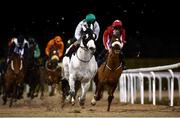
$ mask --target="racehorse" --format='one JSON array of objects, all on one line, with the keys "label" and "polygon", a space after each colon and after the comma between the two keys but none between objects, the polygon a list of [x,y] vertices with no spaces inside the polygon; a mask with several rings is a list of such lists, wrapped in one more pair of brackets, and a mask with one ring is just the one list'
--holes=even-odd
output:
[{"label": "racehorse", "polygon": [[9,63],[7,69],[3,78],[3,102],[4,100],[3,104],[5,105],[7,101],[8,96],[10,99],[11,97],[9,107],[11,107],[13,103],[14,98],[15,100],[21,96],[23,92],[23,89],[22,89],[24,81],[24,62],[20,55],[14,52],[12,55]]},{"label": "racehorse", "polygon": [[92,105],[95,105],[96,103],[96,101],[100,100],[103,96],[103,92],[106,88],[108,91],[108,106],[107,111],[110,111],[110,106],[114,97],[114,95],[113,95],[116,88],[117,88],[118,82],[119,79],[123,70],[122,67],[121,52],[122,45],[120,37],[120,34],[118,32],[114,32],[111,39],[111,51],[109,52],[108,53],[106,60],[103,64],[101,64],[95,77],[94,80],[96,87],[95,93],[93,98],[91,102]]},{"label": "racehorse", "polygon": [[95,58],[94,54],[96,50],[96,47],[95,42],[96,36],[92,29],[93,27],[91,26],[90,28],[84,27],[83,28],[81,40],[80,45],[74,55],[73,53],[71,57],[64,56],[63,60],[64,74],[64,78],[68,80],[70,89],[69,94],[70,92],[69,99],[72,105],[76,104],[75,103],[75,97],[78,90],[77,88],[76,90],[76,84],[75,86],[76,81],[79,81],[81,85],[81,96],[77,99],[79,99],[79,103],[82,107],[85,104],[86,94],[89,89],[91,81],[94,77],[97,71],[98,67]]},{"label": "racehorse", "polygon": [[45,85],[47,85],[51,87],[52,88],[49,94],[49,96],[53,96],[55,93],[56,85],[60,85],[59,84],[61,80],[62,74],[62,68],[59,62],[60,58],[59,60],[58,51],[57,53],[58,50],[56,46],[53,46],[50,50],[50,58],[46,60],[45,65],[44,67],[40,68],[40,76],[41,90],[42,94],[41,92],[41,97],[45,96],[44,95],[44,93],[43,93]]},{"label": "racehorse", "polygon": [[39,84],[40,86],[40,81],[39,77],[40,78],[39,63],[35,61],[34,54],[35,46],[37,45],[31,45],[33,44],[29,45],[26,63],[27,68],[25,77],[25,83],[29,85],[30,88],[28,94],[27,92],[27,96],[31,98],[32,100],[35,97],[37,97],[37,92],[35,95],[36,89],[37,91]]}]

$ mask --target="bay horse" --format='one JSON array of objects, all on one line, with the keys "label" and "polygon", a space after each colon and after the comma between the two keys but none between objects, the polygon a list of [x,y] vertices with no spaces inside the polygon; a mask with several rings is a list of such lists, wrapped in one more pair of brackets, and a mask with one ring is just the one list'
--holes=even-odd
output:
[{"label": "bay horse", "polygon": [[42,94],[41,92],[41,97],[45,96],[44,95],[44,89],[45,85],[47,85],[51,87],[51,91],[49,92],[49,96],[53,96],[55,94],[55,90],[57,86],[58,85],[59,85],[61,80],[62,74],[62,68],[60,64],[61,64],[60,61],[58,54],[58,48],[56,46],[52,46],[52,48],[50,50],[50,55],[49,59],[46,60],[44,67],[41,67],[40,70],[40,76],[41,90]]},{"label": "bay horse", "polygon": [[[96,36],[92,29],[93,29],[93,26],[89,27],[91,28],[85,27],[83,27],[82,34],[82,36],[80,40],[80,45],[75,53],[76,54],[72,54],[71,58],[67,56],[64,56],[63,61],[64,74],[64,78],[68,80],[69,86],[70,88],[68,100],[70,100],[71,104],[73,105],[75,104],[75,100],[76,94],[78,91],[78,89],[76,85],[76,82],[79,81],[81,88],[81,95],[82,96],[78,97],[79,103],[82,107],[85,103],[86,95],[89,89],[91,81],[94,77],[97,71],[98,67],[95,58],[94,54],[96,50],[96,47],[95,42]],[[63,95],[65,95],[64,93]]]},{"label": "bay horse", "polygon": [[23,91],[22,86],[23,88],[24,80],[24,61],[22,57],[18,54],[14,52],[11,57],[10,60],[9,65],[8,63],[7,69],[3,78],[3,105],[5,105],[7,101],[7,98],[10,98],[10,102],[9,107],[11,107],[13,103],[13,100],[15,100],[20,97],[21,94],[22,96]]},{"label": "bay horse", "polygon": [[114,97],[114,95],[113,95],[116,88],[117,88],[118,82],[119,79],[123,70],[122,66],[121,51],[122,45],[120,37],[120,34],[118,32],[114,32],[114,34],[112,34],[111,41],[111,51],[109,52],[108,53],[106,60],[103,64],[101,64],[95,77],[94,80],[96,87],[95,93],[93,98],[91,102],[92,105],[95,105],[96,103],[96,101],[100,100],[103,96],[103,92],[106,88],[108,92],[108,106],[107,111],[110,111],[110,106]]}]

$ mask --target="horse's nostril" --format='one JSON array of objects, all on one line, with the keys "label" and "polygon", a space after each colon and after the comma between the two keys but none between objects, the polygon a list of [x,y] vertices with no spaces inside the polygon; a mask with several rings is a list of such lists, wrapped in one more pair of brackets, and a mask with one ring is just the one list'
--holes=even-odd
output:
[{"label": "horse's nostril", "polygon": [[89,49],[94,52],[95,52],[96,48],[90,47]]}]

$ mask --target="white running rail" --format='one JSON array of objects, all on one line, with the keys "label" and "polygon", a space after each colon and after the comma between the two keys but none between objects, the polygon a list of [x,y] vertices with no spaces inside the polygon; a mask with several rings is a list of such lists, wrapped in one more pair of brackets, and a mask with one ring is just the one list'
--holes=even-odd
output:
[{"label": "white running rail", "polygon": [[174,98],[174,79],[177,79],[178,81],[179,97],[180,95],[180,72],[173,72],[173,69],[178,68],[180,67],[180,63],[176,63],[176,64],[162,66],[152,67],[145,68],[133,69],[124,70],[120,78],[119,85],[120,90],[119,93],[120,102],[124,102],[126,103],[131,101],[131,102],[133,105],[136,98],[137,88],[140,88],[140,96],[141,104],[144,104],[144,79],[148,79],[149,101],[152,101],[153,105],[156,105],[156,82],[158,79],[159,83],[159,100],[163,99],[162,98],[162,79],[167,79],[168,97],[170,101],[170,106],[173,106]]}]

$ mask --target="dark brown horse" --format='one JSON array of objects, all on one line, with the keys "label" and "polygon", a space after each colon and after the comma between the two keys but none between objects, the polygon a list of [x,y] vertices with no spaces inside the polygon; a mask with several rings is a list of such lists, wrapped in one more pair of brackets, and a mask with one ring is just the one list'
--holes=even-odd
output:
[{"label": "dark brown horse", "polygon": [[44,89],[45,85],[47,85],[51,87],[52,88],[49,94],[51,96],[53,96],[57,85],[59,85],[61,80],[62,74],[61,76],[62,70],[62,69],[59,62],[59,58],[58,56],[57,49],[56,47],[52,47],[51,51],[50,52],[50,58],[46,60],[45,65],[44,67],[40,68],[40,76],[41,90],[42,94],[41,92],[41,97],[45,96],[44,95]]},{"label": "dark brown horse", "polygon": [[22,89],[24,81],[24,65],[23,60],[20,56],[19,54],[15,53],[13,53],[12,57],[11,57],[9,65],[8,63],[7,71],[5,73],[3,80],[3,99],[4,103],[3,104],[5,105],[7,101],[7,98],[10,98],[10,102],[9,106],[11,107],[13,103],[13,100],[15,100],[20,97],[21,94],[22,96],[23,89]]},{"label": "dark brown horse", "polygon": [[94,105],[97,103],[95,102],[101,99],[103,95],[103,92],[106,88],[108,92],[108,106],[107,111],[110,111],[110,106],[114,97],[114,95],[113,95],[116,88],[117,88],[118,82],[119,79],[123,70],[122,69],[122,62],[120,54],[121,52],[121,48],[122,44],[120,38],[119,39],[119,34],[113,34],[111,40],[111,50],[108,54],[106,61],[98,68],[98,71],[94,79],[94,80],[96,87],[94,98],[92,99],[91,104]]},{"label": "dark brown horse", "polygon": [[28,51],[26,63],[26,67],[25,82],[28,86],[29,84],[29,90],[27,94],[27,96],[31,98],[32,100],[35,96],[36,98],[38,94],[36,93],[36,89],[38,92],[38,88],[40,84],[40,77],[39,64],[40,66],[39,59],[41,58],[36,58],[36,61],[34,57],[34,52],[36,45],[34,44],[35,45],[30,45]]}]

